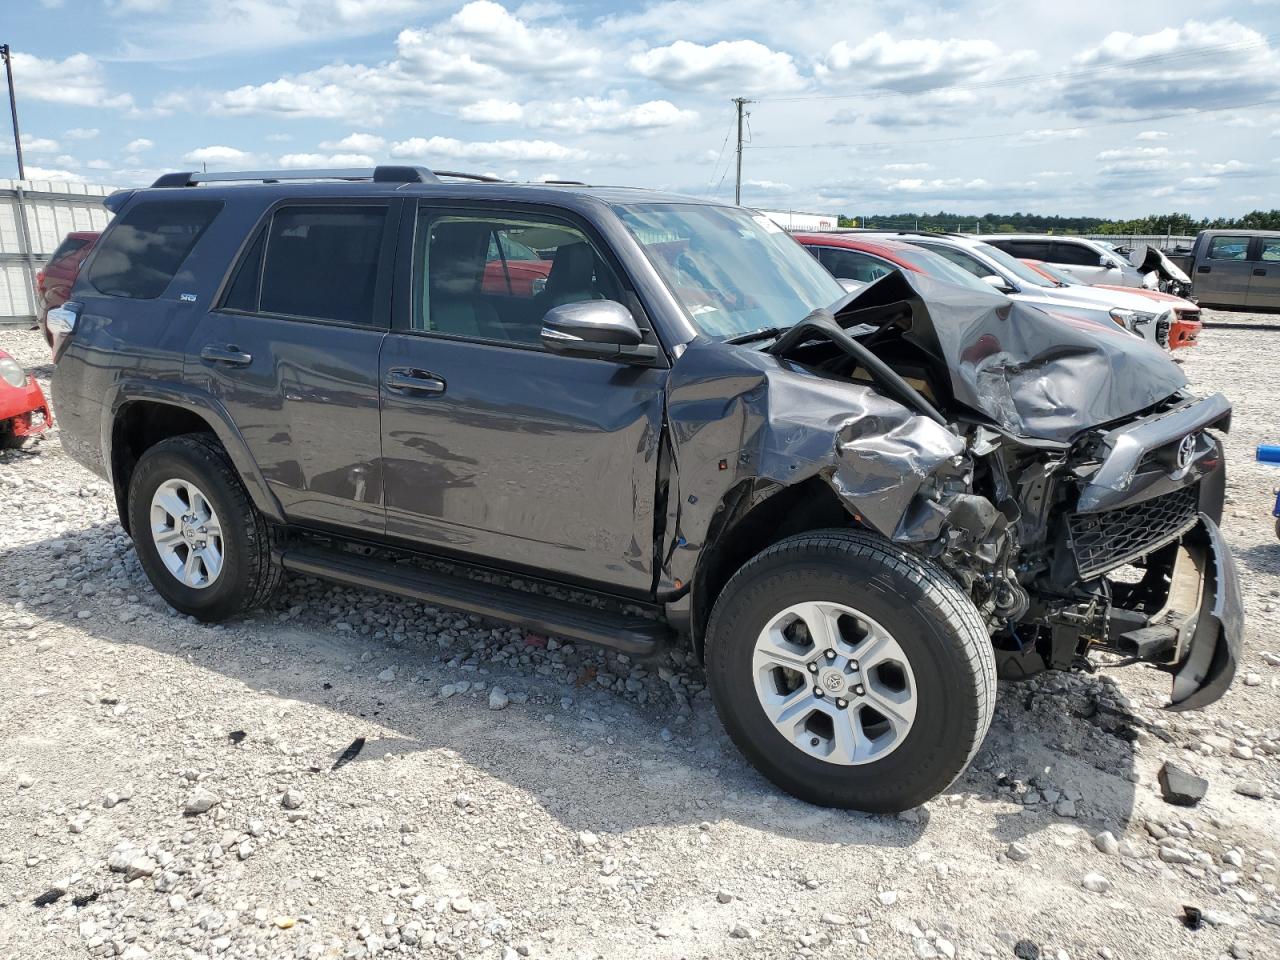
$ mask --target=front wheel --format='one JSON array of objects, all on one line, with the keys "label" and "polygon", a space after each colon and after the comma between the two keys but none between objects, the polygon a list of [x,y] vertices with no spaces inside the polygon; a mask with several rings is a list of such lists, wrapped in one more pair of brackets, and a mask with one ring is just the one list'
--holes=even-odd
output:
[{"label": "front wheel", "polygon": [[862,531],[828,530],[789,537],[756,556],[734,575],[717,600],[708,627],[706,649],[708,680],[717,710],[737,748],[770,780],[796,797],[820,805],[877,812],[897,812],[921,804],[946,789],[960,775],[984,739],[995,705],[996,671],[991,641],[970,598],[937,565]]}]

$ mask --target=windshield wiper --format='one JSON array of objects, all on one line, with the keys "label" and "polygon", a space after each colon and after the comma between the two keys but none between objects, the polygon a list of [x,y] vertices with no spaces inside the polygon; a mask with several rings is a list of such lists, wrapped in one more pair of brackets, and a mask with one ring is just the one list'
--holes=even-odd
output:
[{"label": "windshield wiper", "polygon": [[778,336],[784,332],[788,328],[778,327],[767,327],[734,336],[726,339],[725,342],[732,344],[743,344]]}]

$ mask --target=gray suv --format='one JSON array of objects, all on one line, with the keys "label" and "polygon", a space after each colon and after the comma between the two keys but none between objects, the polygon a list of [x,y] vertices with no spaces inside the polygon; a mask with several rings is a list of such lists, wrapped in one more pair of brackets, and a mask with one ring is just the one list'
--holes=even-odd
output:
[{"label": "gray suv", "polygon": [[[1048,315],[995,294],[895,271],[851,295],[771,219],[746,210],[638,190],[566,184],[512,184],[403,166],[369,170],[172,175],[109,199],[116,216],[81,272],[70,301],[50,315],[57,364],[52,383],[66,450],[113,485],[121,520],[155,589],[177,610],[213,622],[264,604],[287,573],[378,589],[642,656],[679,641],[703,657],[712,698],[734,743],[775,784],[813,803],[887,812],[912,807],[949,786],[976,752],[993,717],[997,677],[1082,667],[1101,649],[1172,673],[1174,710],[1213,702],[1232,682],[1243,624],[1234,564],[1217,528],[1225,489],[1220,439],[1231,413],[1224,397],[1192,397],[1178,367],[1128,334]],[[575,602],[553,600],[542,586],[572,587]]]}]

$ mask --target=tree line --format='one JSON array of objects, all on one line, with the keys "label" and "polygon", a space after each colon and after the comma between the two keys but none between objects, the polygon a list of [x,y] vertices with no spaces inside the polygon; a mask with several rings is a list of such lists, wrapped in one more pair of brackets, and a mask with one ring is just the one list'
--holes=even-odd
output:
[{"label": "tree line", "polygon": [[1016,213],[1011,214],[989,213],[981,215],[962,215],[940,211],[936,213],[906,213],[877,216],[858,217],[839,214],[839,225],[843,227],[865,227],[873,229],[943,231],[960,232],[1144,235],[1193,235],[1203,229],[1255,229],[1280,230],[1280,208],[1268,211],[1256,210],[1238,218],[1196,218],[1184,213],[1161,214],[1126,220],[1118,220],[1096,217],[1071,217]]}]

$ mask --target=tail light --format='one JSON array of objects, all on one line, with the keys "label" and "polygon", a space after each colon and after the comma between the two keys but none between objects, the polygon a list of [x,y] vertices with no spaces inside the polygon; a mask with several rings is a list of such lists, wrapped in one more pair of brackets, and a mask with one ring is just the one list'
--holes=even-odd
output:
[{"label": "tail light", "polygon": [[56,361],[64,344],[74,334],[82,308],[82,304],[76,301],[67,301],[62,305],[49,311],[46,316],[46,324],[52,341],[53,355]]},{"label": "tail light", "polygon": [[45,273],[43,269],[36,272],[35,278],[37,290],[40,294],[45,294]]}]

